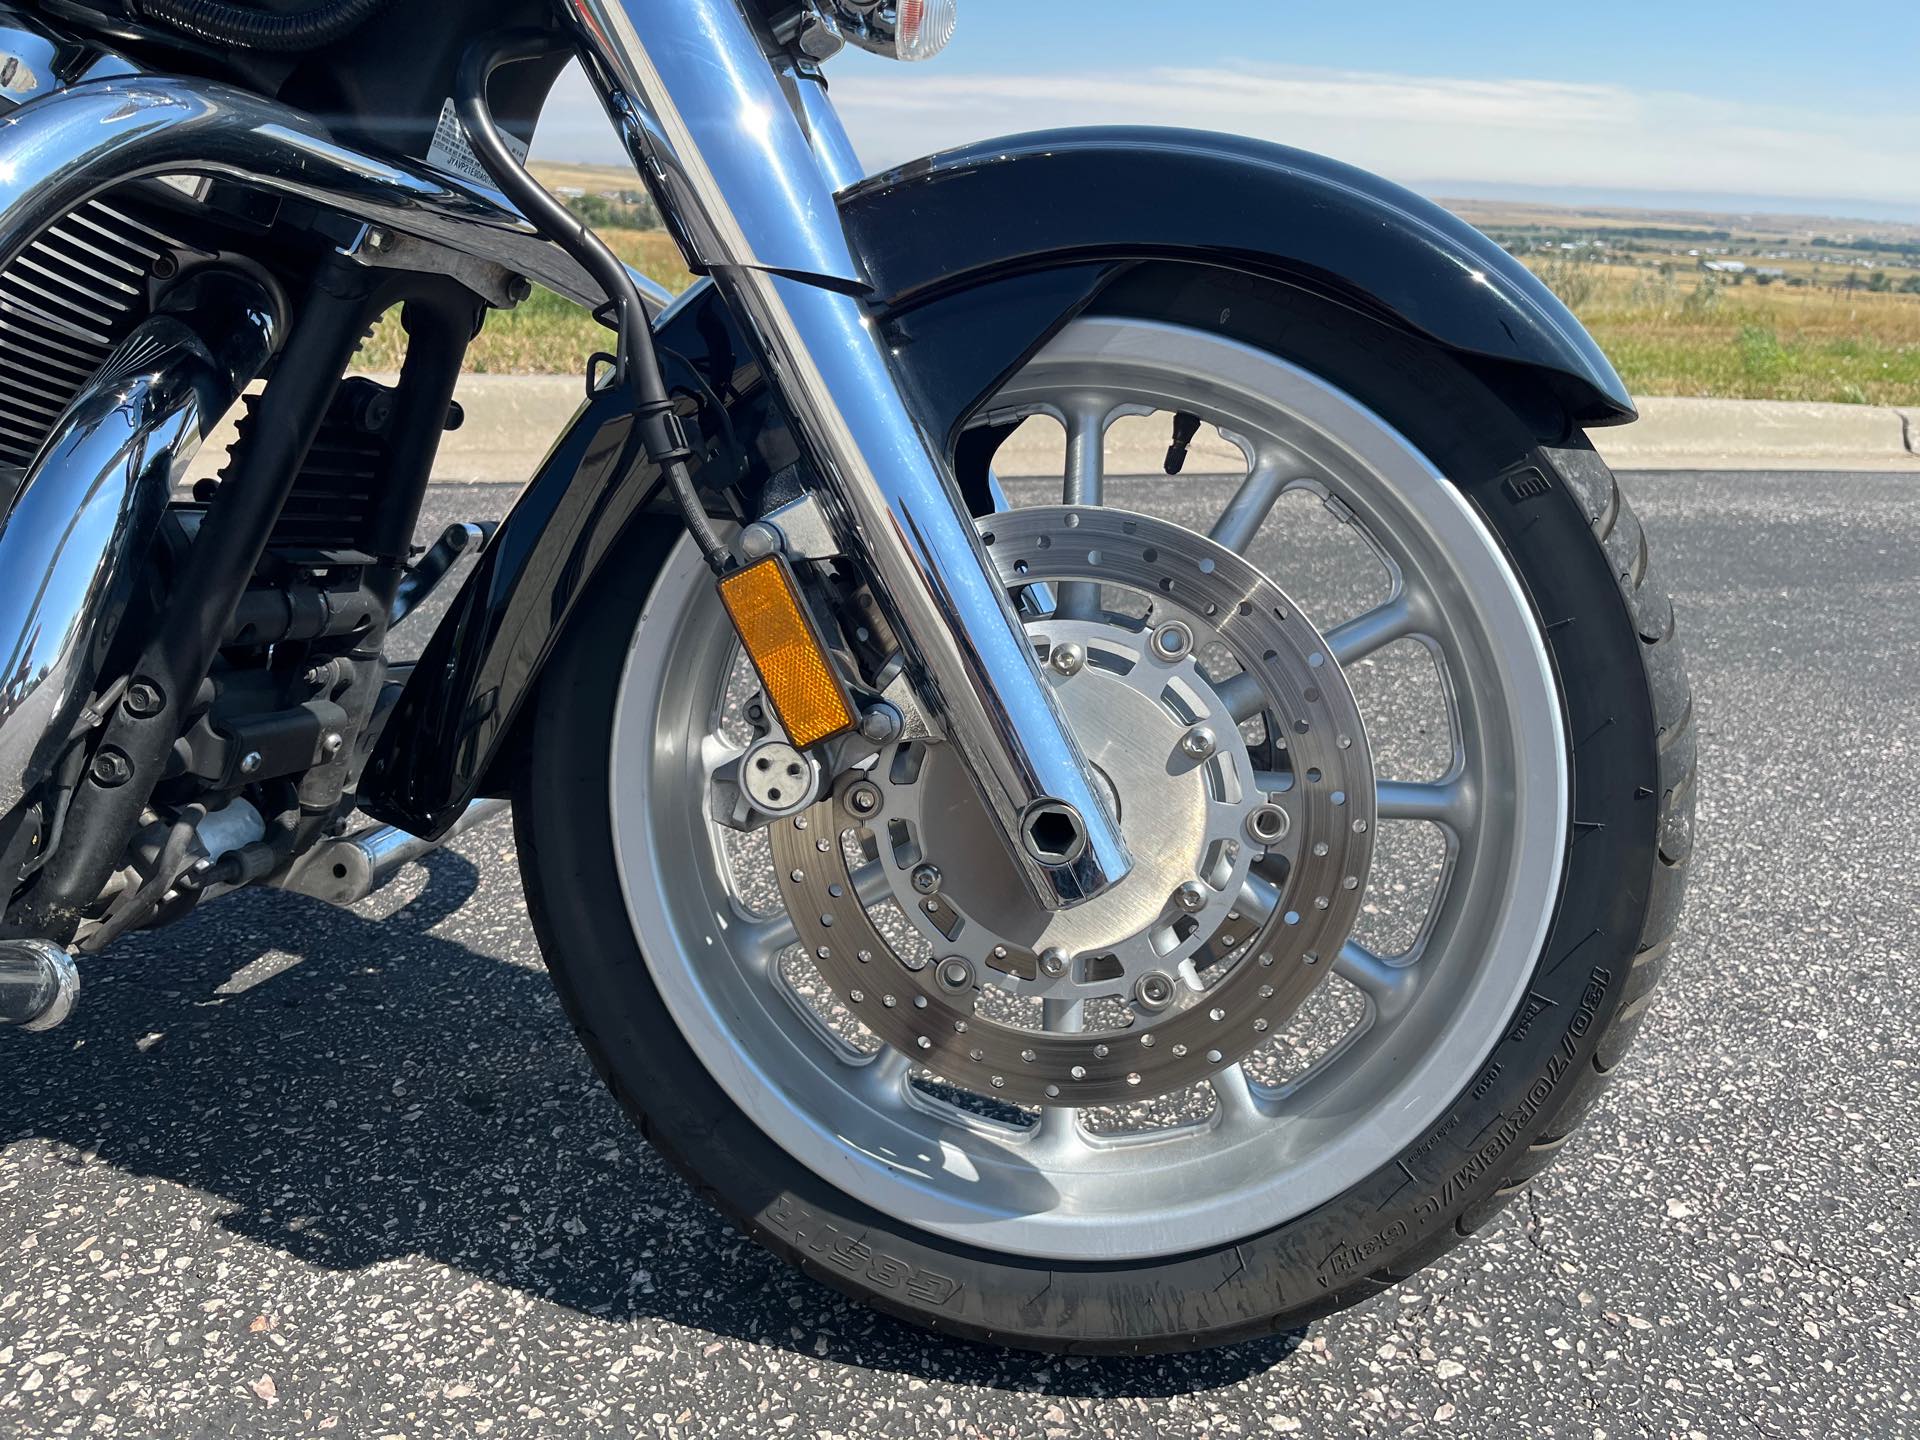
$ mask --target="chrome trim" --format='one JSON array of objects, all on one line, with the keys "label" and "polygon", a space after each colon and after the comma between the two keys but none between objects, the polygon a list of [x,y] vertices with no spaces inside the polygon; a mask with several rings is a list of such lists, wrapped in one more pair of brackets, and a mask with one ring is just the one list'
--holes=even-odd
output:
[{"label": "chrome trim", "polygon": [[[133,76],[91,81],[48,94],[0,118],[0,265],[44,228],[107,188],[141,177],[184,174],[220,177],[307,201],[466,255],[497,263],[584,305],[598,307],[606,298],[581,266],[540,234],[499,192],[420,162],[356,150],[335,141],[317,121],[291,108],[215,82],[161,76]],[[664,308],[672,293],[633,272],[650,305]]]},{"label": "chrome trim", "polygon": [[138,326],[65,412],[30,470],[24,488],[0,528],[0,782],[0,853],[10,843],[26,800],[49,778],[100,678],[99,669],[176,482],[203,440],[265,363],[274,342],[275,318],[263,305],[245,304],[219,311],[219,324],[236,328],[208,342],[175,316],[162,312]]},{"label": "chrome trim", "polygon": [[0,1028],[17,1027],[29,1033],[51,1030],[68,1019],[76,1005],[80,983],[78,972],[69,953],[45,939],[0,940]]},{"label": "chrome trim", "polygon": [[376,826],[321,844],[299,858],[275,886],[340,906],[349,906],[371,894],[407,863],[424,857],[480,824],[509,810],[510,802],[504,799],[475,800],[439,841],[426,840],[393,826]]},{"label": "chrome trim", "polygon": [[781,84],[807,136],[816,162],[836,192],[847,189],[866,177],[867,171],[860,161],[839,114],[829,98],[829,88],[819,67],[789,59],[778,71]]},{"label": "chrome trim", "polygon": [[[853,167],[851,146],[821,123],[813,130],[828,158],[824,163],[736,0],[567,0],[591,73],[666,214],[755,341],[817,467],[831,514],[849,552],[865,558],[878,601],[906,649],[907,674],[923,706],[962,758],[1034,897],[1048,909],[1070,908],[1107,890],[1131,868],[1125,845],[1071,735],[934,441],[923,433],[906,406],[883,344],[856,291],[864,278],[838,217],[835,178]],[[1025,821],[1045,805],[1071,808],[1087,841],[1060,863],[1048,864],[1021,843]]]}]

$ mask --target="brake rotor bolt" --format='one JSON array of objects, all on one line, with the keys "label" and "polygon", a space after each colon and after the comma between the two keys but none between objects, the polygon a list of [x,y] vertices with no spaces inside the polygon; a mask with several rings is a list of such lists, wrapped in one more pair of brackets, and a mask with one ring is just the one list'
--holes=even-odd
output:
[{"label": "brake rotor bolt", "polygon": [[1174,899],[1177,907],[1188,913],[1195,913],[1205,908],[1208,900],[1208,890],[1197,882],[1190,881],[1181,885],[1175,892]]},{"label": "brake rotor bolt", "polygon": [[911,883],[915,891],[923,895],[930,896],[938,892],[942,883],[942,875],[938,868],[930,864],[919,865],[911,874]]},{"label": "brake rotor bolt", "polygon": [[1250,839],[1256,844],[1264,847],[1271,846],[1284,839],[1290,828],[1290,819],[1286,811],[1277,806],[1264,805],[1252,810],[1247,819],[1247,832]]},{"label": "brake rotor bolt", "polygon": [[[1164,973],[1152,972],[1141,977],[1135,988],[1136,1001],[1144,1009],[1155,1011],[1162,1010],[1172,1003],[1175,992],[1172,980]],[[1142,1044],[1151,1044],[1151,1036],[1142,1036]]]},{"label": "brake rotor bolt", "polygon": [[1053,648],[1050,657],[1050,663],[1059,675],[1069,677],[1078,673],[1084,668],[1086,661],[1086,653],[1084,647],[1077,643],[1068,642]]},{"label": "brake rotor bolt", "polygon": [[1042,953],[1039,959],[1039,967],[1043,973],[1050,978],[1058,978],[1065,974],[1068,967],[1069,958],[1064,950],[1051,948]]},{"label": "brake rotor bolt", "polygon": [[1196,726],[1184,735],[1180,744],[1183,753],[1191,759],[1203,760],[1213,755],[1217,748],[1217,741],[1213,731],[1205,726]]},{"label": "brake rotor bolt", "polygon": [[882,808],[883,798],[878,787],[871,783],[862,781],[850,787],[846,795],[846,804],[849,811],[858,816],[866,817],[878,814]]},{"label": "brake rotor bolt", "polygon": [[1152,648],[1155,656],[1165,661],[1175,661],[1184,658],[1193,648],[1194,638],[1192,632],[1185,624],[1175,621],[1159,627],[1152,636]]}]

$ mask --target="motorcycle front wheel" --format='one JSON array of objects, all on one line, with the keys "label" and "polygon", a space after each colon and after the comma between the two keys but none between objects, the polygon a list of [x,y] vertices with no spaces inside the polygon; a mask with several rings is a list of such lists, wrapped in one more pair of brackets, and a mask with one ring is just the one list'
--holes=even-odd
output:
[{"label": "motorcycle front wheel", "polygon": [[[940,747],[903,743],[880,755],[859,814],[839,795],[744,838],[711,819],[710,775],[741,752],[755,687],[698,554],[672,537],[636,533],[570,628],[541,689],[514,805],[529,906],[560,995],[598,1070],[658,1148],[745,1230],[805,1271],[911,1323],[994,1343],[1078,1353],[1181,1349],[1266,1335],[1375,1294],[1457,1244],[1548,1162],[1591,1104],[1638,1029],[1668,951],[1691,845],[1694,727],[1672,614],[1634,514],[1582,435],[1538,436],[1539,421],[1420,339],[1291,290],[1199,275],[1115,293],[1056,337],[982,409],[982,424],[1059,423],[1067,434],[1062,481],[1011,486],[1016,508],[980,521],[1137,858],[1134,874],[1107,908],[1069,921],[1024,913]],[[1103,462],[1111,425],[1180,416],[1239,462],[1193,460],[1194,479],[1110,477]]]}]

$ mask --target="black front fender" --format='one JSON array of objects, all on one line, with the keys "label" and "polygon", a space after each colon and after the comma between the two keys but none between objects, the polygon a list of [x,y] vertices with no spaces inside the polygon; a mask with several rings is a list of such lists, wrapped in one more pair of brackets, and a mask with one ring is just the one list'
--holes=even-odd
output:
[{"label": "black front fender", "polygon": [[[1409,192],[1335,162],[1260,142],[1174,130],[1085,130],[1007,140],[922,161],[866,182],[841,197],[844,222],[875,283],[875,318],[886,327],[905,391],[928,431],[958,445],[962,422],[999,382],[1115,279],[1157,260],[1239,271],[1326,293],[1383,321],[1411,328],[1460,355],[1533,376],[1577,425],[1621,423],[1635,414],[1614,370],[1574,318],[1535,277],[1479,232]],[[588,402],[504,521],[412,673],[363,777],[362,808],[424,836],[444,832],[477,794],[504,789],[500,768],[524,705],[575,607],[621,536],[634,524],[678,525],[619,397],[604,391]],[[753,498],[801,454],[741,334],[711,285],[703,284],[665,315],[658,330],[671,389],[684,400],[699,479],[711,488],[738,485]],[[963,483],[980,510],[986,454],[959,457]]]},{"label": "black front fender", "polygon": [[1634,404],[1612,365],[1573,315],[1539,279],[1489,238],[1447,211],[1399,186],[1324,157],[1260,141],[1203,132],[1140,128],[1097,128],[1038,133],[994,141],[920,160],[862,183],[843,197],[843,216],[880,295],[898,308],[1000,275],[1084,261],[1181,260],[1265,274],[1349,301],[1420,333],[1454,352],[1534,370],[1576,423],[1590,427],[1634,420]]}]

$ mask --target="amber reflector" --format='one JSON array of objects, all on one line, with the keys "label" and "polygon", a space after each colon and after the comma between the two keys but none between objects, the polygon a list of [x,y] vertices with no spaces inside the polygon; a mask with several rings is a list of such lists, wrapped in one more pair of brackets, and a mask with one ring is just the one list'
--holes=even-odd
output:
[{"label": "amber reflector", "polygon": [[719,592],[790,742],[802,749],[853,729],[857,718],[822,644],[803,607],[783,558],[770,555],[721,579]]}]

